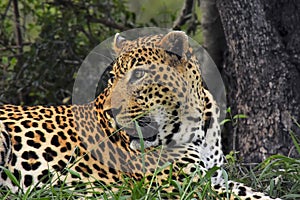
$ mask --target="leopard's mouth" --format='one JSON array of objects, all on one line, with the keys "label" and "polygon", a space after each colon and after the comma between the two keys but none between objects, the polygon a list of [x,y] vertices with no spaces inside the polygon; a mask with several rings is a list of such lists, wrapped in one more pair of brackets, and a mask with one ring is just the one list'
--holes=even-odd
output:
[{"label": "leopard's mouth", "polygon": [[142,140],[144,143],[144,147],[147,148],[153,146],[155,146],[156,142],[155,142],[158,136],[159,130],[159,124],[151,119],[152,118],[144,116],[139,118],[135,121],[131,122],[131,127],[127,127],[123,126],[123,127],[119,124],[117,122],[117,127],[124,130],[128,134],[130,139],[131,147],[140,149],[141,144]]},{"label": "leopard's mouth", "polygon": [[154,146],[158,146],[159,123],[154,120],[149,116],[144,115],[140,117],[136,117],[135,121],[131,118],[129,122],[121,122],[123,123],[118,122],[117,117],[121,110],[121,108],[117,108],[119,109],[113,109],[105,111],[114,119],[114,123],[117,130],[124,130],[129,137],[130,139],[130,146],[134,149],[140,149],[141,145],[140,145],[142,140],[144,143],[144,147],[146,148]]},{"label": "leopard's mouth", "polygon": [[157,129],[153,129],[153,127],[141,127],[133,129],[128,128],[124,128],[124,129],[128,134],[129,135],[131,140],[141,140],[139,133],[140,130],[142,138],[144,141],[148,141],[150,142],[155,141],[157,137],[158,131]]}]

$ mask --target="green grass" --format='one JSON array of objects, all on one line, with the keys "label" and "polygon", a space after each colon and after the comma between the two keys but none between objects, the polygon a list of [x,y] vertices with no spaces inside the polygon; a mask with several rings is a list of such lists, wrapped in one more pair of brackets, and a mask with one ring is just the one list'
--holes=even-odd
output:
[{"label": "green grass", "polygon": [[[61,187],[53,187],[53,180],[48,184],[42,185],[40,189],[36,189],[28,190],[23,193],[19,192],[12,192],[4,187],[0,188],[0,199],[36,199],[49,200],[56,199],[60,200],[77,199],[117,199],[121,200],[126,199],[141,199],[145,200],[160,199],[174,199],[176,194],[180,199],[185,200],[196,198],[197,199],[222,199],[211,189],[210,182],[210,178],[217,168],[212,169],[202,178],[194,183],[193,179],[196,175],[201,176],[200,171],[196,171],[185,179],[183,183],[172,180],[171,175],[163,185],[156,184],[156,180],[161,169],[169,167],[170,175],[172,171],[172,163],[167,163],[161,168],[157,168],[153,175],[151,180],[147,181],[145,177],[141,181],[136,181],[128,177],[123,177],[123,182],[115,187],[100,185],[106,192],[105,194],[99,194],[91,188],[89,191],[82,189],[81,185],[92,183],[80,183],[76,186],[67,186],[61,179]],[[280,155],[275,155],[270,157],[258,165],[254,166],[248,166],[237,161],[236,157],[233,152],[226,156],[228,161],[224,166],[223,174],[225,175],[225,180],[234,180],[240,182],[257,190],[265,193],[272,197],[280,197],[284,199],[300,199],[300,159],[292,158]],[[11,172],[1,167],[15,184],[19,185],[18,181]],[[292,133],[291,135],[296,149],[300,157],[300,147],[299,142]],[[163,190],[171,186],[175,188],[176,192],[166,194]],[[77,173],[71,170],[67,170],[69,175],[76,175]],[[143,142],[141,139],[141,146],[143,152]],[[118,189],[113,191],[110,189],[114,187]]]},{"label": "green grass", "polygon": [[[113,192],[106,188],[107,193],[101,195],[89,190],[88,195],[95,195],[95,197],[88,197],[84,190],[80,190],[80,185],[75,189],[76,193],[74,191],[74,187],[68,187],[62,184],[60,188],[54,187],[50,184],[44,185],[41,189],[37,190],[33,189],[31,192],[27,191],[23,194],[19,192],[14,193],[4,188],[5,187],[0,188],[0,199],[67,199],[76,199],[80,198],[85,199],[142,199],[147,200],[156,199],[175,198],[171,195],[179,195],[184,200],[195,198],[200,199],[219,199],[211,188],[209,179],[215,168],[200,180],[195,183],[191,179],[198,173],[197,171],[186,179],[183,183],[179,183],[169,178],[165,185],[154,185],[157,173],[154,174],[152,182],[147,182],[145,178],[139,181],[135,181],[125,176],[123,183],[119,186],[117,191]],[[225,168],[229,176],[229,179],[241,182],[259,191],[265,192],[273,197],[280,197],[284,199],[300,199],[300,160],[279,155],[274,155],[267,159],[259,165],[249,169],[249,167],[237,162],[233,162],[225,164]],[[171,185],[174,186],[178,191],[171,194],[165,194],[163,190]],[[12,180],[17,181],[11,173],[7,172]],[[98,186],[104,188],[106,186]]]},{"label": "green grass", "polygon": [[225,166],[232,180],[244,183],[248,186],[252,187],[258,191],[265,192],[269,195],[273,197],[280,197],[284,199],[300,199],[300,158],[299,160],[300,154],[299,142],[292,133],[290,137],[292,137],[299,156],[298,158],[291,158],[286,156],[280,155],[275,155],[271,156],[261,163],[255,166],[250,166],[246,164],[242,164],[235,161],[233,154],[227,155],[230,161]]}]

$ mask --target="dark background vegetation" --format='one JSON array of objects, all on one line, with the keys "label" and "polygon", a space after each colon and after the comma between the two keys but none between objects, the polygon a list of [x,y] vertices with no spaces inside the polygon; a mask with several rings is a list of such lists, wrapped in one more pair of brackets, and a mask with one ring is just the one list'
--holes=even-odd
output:
[{"label": "dark background vegetation", "polygon": [[[250,116],[233,126],[229,124],[225,135],[224,146],[227,152],[232,149],[240,151],[240,155],[248,162],[260,161],[272,154],[281,153],[287,155],[293,155],[293,145],[290,135],[291,131],[300,137],[300,128],[296,126],[294,120],[300,122],[300,77],[299,73],[300,69],[300,2],[296,0],[254,0],[250,2],[246,0],[233,0],[229,1],[217,0],[193,0],[145,1],[93,0],[45,0],[41,1],[1,0],[0,8],[0,105],[5,103],[28,105],[42,104],[47,105],[70,104],[73,85],[77,71],[85,57],[90,51],[102,41],[118,32],[134,28],[152,26],[185,30],[189,35],[205,46],[215,61],[219,68],[227,87],[229,105],[232,109],[232,115],[240,113]],[[201,1],[201,13],[199,6]]]},{"label": "dark background vegetation", "polygon": [[[150,26],[171,27],[173,22],[180,11],[183,1],[170,1],[163,3],[159,1],[133,1],[129,2],[125,1],[99,0],[75,1],[67,0],[29,1],[5,0],[0,2],[0,53],[1,57],[0,64],[0,103],[6,103],[32,105],[41,104],[54,105],[71,102],[70,98],[72,91],[73,83],[76,77],[76,73],[82,62],[89,52],[102,41],[115,34],[132,28]],[[149,5],[156,9],[148,9]]]}]

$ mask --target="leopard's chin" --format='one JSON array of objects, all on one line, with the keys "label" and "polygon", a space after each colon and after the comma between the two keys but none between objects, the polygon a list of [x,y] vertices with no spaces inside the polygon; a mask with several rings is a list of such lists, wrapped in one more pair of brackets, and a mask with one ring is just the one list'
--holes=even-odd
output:
[{"label": "leopard's chin", "polygon": [[134,139],[132,140],[131,140],[130,144],[130,148],[133,150],[143,150],[143,148],[145,149],[158,146],[159,144],[157,140],[153,141],[150,141],[144,140],[142,144],[142,141],[139,139]]}]

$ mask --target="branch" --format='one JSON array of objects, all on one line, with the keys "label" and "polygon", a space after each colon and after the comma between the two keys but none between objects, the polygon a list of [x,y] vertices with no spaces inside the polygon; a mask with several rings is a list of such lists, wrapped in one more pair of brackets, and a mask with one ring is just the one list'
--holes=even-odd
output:
[{"label": "branch", "polygon": [[5,11],[3,15],[2,16],[2,21],[4,21],[7,15],[9,8],[11,4],[12,0],[10,0],[7,5],[5,9]]},{"label": "branch", "polygon": [[185,0],[184,6],[183,7],[181,11],[181,13],[174,23],[173,25],[173,29],[177,30],[181,28],[180,27],[186,23],[190,18],[191,20],[192,15],[192,11],[194,3],[194,0]]},{"label": "branch", "polygon": [[118,24],[115,22],[110,20],[104,19],[98,19],[91,17],[93,16],[88,15],[87,17],[90,22],[99,23],[100,23],[109,27],[120,30],[120,31],[124,31],[129,29],[128,27]]},{"label": "branch", "polygon": [[1,51],[8,51],[8,50],[12,52],[12,53],[16,53],[12,50],[15,49],[19,49],[23,47],[24,46],[29,46],[33,44],[30,42],[24,42],[26,43],[22,43],[22,47],[18,45],[6,46],[2,45],[5,47],[1,47],[0,50]]}]

